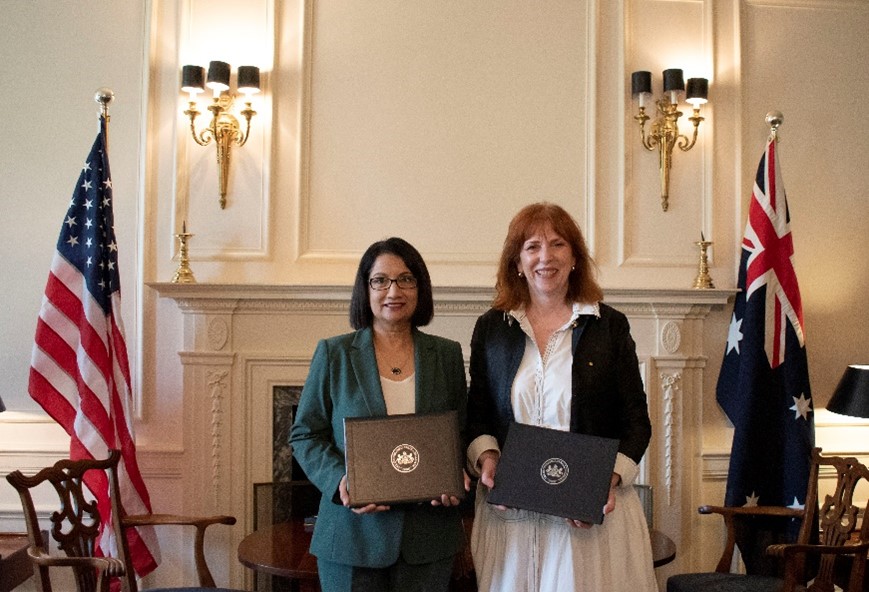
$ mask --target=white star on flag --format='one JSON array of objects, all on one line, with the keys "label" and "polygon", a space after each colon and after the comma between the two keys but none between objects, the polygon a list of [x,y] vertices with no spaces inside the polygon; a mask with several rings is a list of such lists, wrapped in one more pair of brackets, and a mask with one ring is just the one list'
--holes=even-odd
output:
[{"label": "white star on flag", "polygon": [[798,419],[801,417],[807,420],[807,416],[811,409],[811,399],[806,399],[804,394],[801,394],[799,398],[795,397],[791,397],[794,401],[794,405],[788,408],[795,411],[795,415],[794,419]]},{"label": "white star on flag", "polygon": [[797,498],[795,496],[793,502],[793,503],[786,507],[794,509],[801,510],[805,509],[805,504],[800,504]]},{"label": "white star on flag", "polygon": [[739,353],[739,344],[743,337],[741,331],[742,319],[737,320],[735,314],[733,314],[731,323],[729,327],[726,350],[725,355],[731,352],[729,351],[735,350],[738,355]]}]

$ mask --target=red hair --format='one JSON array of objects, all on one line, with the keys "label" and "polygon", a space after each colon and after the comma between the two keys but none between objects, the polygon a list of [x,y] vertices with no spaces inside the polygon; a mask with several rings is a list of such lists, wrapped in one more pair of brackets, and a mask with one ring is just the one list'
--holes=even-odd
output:
[{"label": "red hair", "polygon": [[575,269],[569,274],[566,301],[571,302],[595,303],[603,299],[603,292],[596,279],[596,266],[590,255],[584,238],[577,224],[567,211],[560,206],[549,202],[541,202],[526,206],[517,213],[510,223],[501,253],[496,282],[496,295],[492,305],[495,309],[507,311],[527,306],[530,302],[530,295],[526,281],[518,275],[517,268],[522,245],[535,231],[548,226],[551,230],[569,243],[572,249],[575,260]]}]

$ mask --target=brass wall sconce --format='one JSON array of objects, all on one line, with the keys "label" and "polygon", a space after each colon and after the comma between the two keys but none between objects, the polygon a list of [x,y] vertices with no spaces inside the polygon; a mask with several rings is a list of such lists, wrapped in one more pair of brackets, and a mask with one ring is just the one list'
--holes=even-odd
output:
[{"label": "brass wall sconce", "polygon": [[[637,71],[632,74],[632,95],[638,98],[639,112],[633,117],[639,124],[642,145],[650,152],[658,148],[662,210],[667,212],[669,204],[669,183],[673,149],[677,144],[681,151],[689,151],[696,143],[700,122],[704,120],[700,113],[700,105],[707,102],[708,80],[704,78],[689,78],[686,87],[681,69],[668,69],[663,72],[663,85],[664,97],[656,101],[658,117],[652,122],[650,131],[646,133],[645,124],[651,117],[645,113],[645,103],[652,98],[651,73],[647,71]],[[690,140],[684,135],[679,133],[678,120],[683,114],[677,107],[681,95],[693,108],[693,115],[687,119],[693,124],[693,134]]]},{"label": "brass wall sconce", "polygon": [[[234,144],[240,147],[245,144],[249,136],[252,117],[257,114],[252,108],[251,95],[260,92],[260,75],[259,68],[252,66],[239,66],[237,74],[237,91],[245,95],[245,108],[239,112],[246,122],[243,133],[238,118],[230,113],[236,96],[229,93],[231,67],[227,62],[211,61],[206,76],[204,67],[193,65],[185,65],[182,69],[182,91],[187,92],[190,96],[188,109],[183,112],[190,119],[190,130],[195,142],[201,146],[208,146],[213,140],[216,144],[219,181],[220,207],[225,209],[227,190],[231,148]],[[206,87],[213,90],[213,101],[207,108],[212,114],[212,118],[208,126],[197,133],[195,126],[195,120],[200,113],[197,108],[196,95],[204,91]]]}]

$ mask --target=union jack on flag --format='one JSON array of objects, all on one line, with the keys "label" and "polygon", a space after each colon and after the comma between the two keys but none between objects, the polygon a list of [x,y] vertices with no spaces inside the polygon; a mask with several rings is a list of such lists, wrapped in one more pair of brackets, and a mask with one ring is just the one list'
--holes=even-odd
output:
[{"label": "union jack on flag", "polygon": [[776,154],[776,140],[771,136],[759,164],[749,209],[738,280],[739,292],[736,296],[717,388],[717,400],[735,427],[725,501],[728,506],[759,505],[804,506],[812,451],[814,444],[814,421],[808,372],[801,298],[793,262],[794,249],[789,223],[789,212]]},{"label": "union jack on flag", "polygon": [[[112,184],[105,144],[106,120],[101,116],[100,130],[81,172],[59,235],[37,323],[28,388],[30,395],[70,435],[70,459],[105,459],[111,449],[119,449],[122,455],[118,473],[123,507],[128,514],[151,513],[149,495],[137,464],[131,412],[132,393],[121,311],[118,251],[114,230]],[[159,558],[159,550],[153,528],[126,529],[131,559],[137,574],[143,576],[155,568]],[[102,515],[99,549],[104,556],[117,556],[117,544],[109,515]],[[101,512],[110,510],[108,479],[92,478],[85,483],[96,499]]]}]

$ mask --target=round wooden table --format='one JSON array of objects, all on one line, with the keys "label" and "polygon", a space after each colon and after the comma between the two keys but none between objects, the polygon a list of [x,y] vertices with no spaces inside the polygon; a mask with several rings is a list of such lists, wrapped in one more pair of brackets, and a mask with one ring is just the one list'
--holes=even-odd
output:
[{"label": "round wooden table", "polygon": [[309,553],[312,532],[300,521],[290,521],[261,528],[246,536],[240,543],[238,549],[238,558],[241,563],[257,572],[283,577],[290,580],[293,590],[319,590],[316,558]]},{"label": "round wooden table", "polygon": [[[244,538],[238,546],[238,559],[245,566],[259,572],[287,578],[291,583],[293,590],[319,590],[316,558],[308,552],[312,535],[310,527],[306,528],[302,521],[297,520],[291,522],[275,524],[255,531]],[[676,545],[665,533],[652,529],[650,533],[654,567],[659,567],[673,561],[676,555]]]},{"label": "round wooden table", "polygon": [[676,546],[673,540],[663,533],[657,530],[651,529],[650,536],[653,558],[653,564],[656,568],[667,564],[673,561],[676,555]]}]

